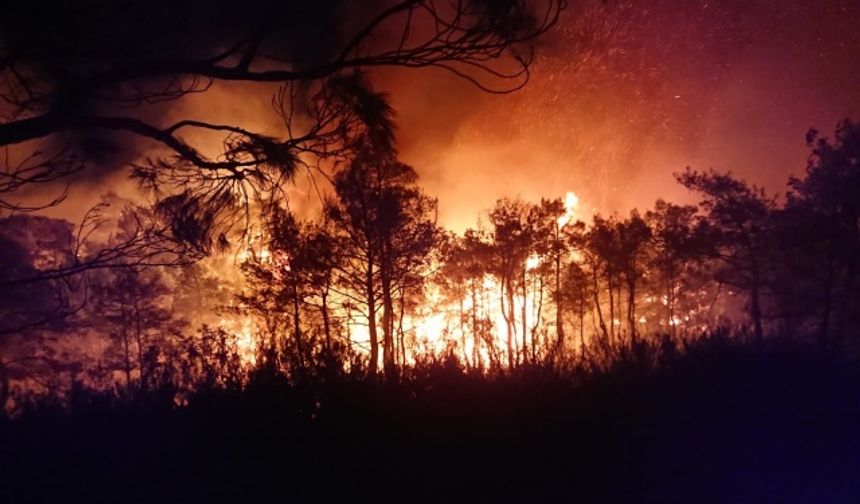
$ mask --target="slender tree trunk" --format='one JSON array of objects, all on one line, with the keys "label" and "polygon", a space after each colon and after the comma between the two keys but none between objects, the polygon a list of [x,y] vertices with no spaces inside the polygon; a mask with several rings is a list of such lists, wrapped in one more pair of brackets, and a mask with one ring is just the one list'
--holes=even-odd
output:
[{"label": "slender tree trunk", "polygon": [[610,343],[611,345],[615,338],[615,301],[614,294],[613,275],[607,271],[607,283],[609,298],[609,338]]},{"label": "slender tree trunk", "polygon": [[369,261],[366,271],[365,286],[367,302],[367,308],[368,330],[370,342],[370,356],[369,371],[371,375],[376,375],[378,370],[379,350],[379,346],[376,321],[376,294],[373,279],[373,263]]},{"label": "slender tree trunk", "polygon": [[667,293],[667,303],[668,319],[667,323],[669,324],[671,336],[674,342],[676,336],[676,328],[674,322],[674,312],[675,302],[674,289],[675,281],[674,268],[670,263],[667,268],[667,283],[666,287]]},{"label": "slender tree trunk", "polygon": [[305,368],[305,352],[303,346],[303,336],[301,328],[300,301],[300,297],[298,288],[295,284],[293,287],[293,308],[293,332],[297,359],[300,369]]},{"label": "slender tree trunk", "polygon": [[398,336],[401,359],[401,365],[406,365],[406,352],[405,337],[403,327],[403,322],[405,314],[405,302],[406,294],[404,290],[399,297],[399,306],[398,329]]},{"label": "slender tree trunk", "polygon": [[[502,287],[501,302],[503,318],[505,318],[507,329],[507,336],[506,340],[508,363],[509,369],[513,369],[515,365],[514,356],[514,347],[513,342],[514,336],[513,309],[513,294],[509,279],[505,279],[502,283]],[[507,298],[508,309],[506,314],[505,305],[505,299]]]},{"label": "slender tree trunk", "polygon": [[390,288],[383,287],[382,291],[383,311],[382,319],[383,327],[383,358],[384,370],[387,375],[392,375],[395,369],[395,356],[393,326],[394,317],[393,310],[393,301],[391,295]]},{"label": "slender tree trunk", "polygon": [[464,305],[464,297],[458,291],[459,307],[459,326],[461,334],[461,339],[462,353],[467,370],[470,369],[471,365],[466,343],[467,341],[465,326],[466,321],[466,317]]},{"label": "slender tree trunk", "polygon": [[757,344],[761,344],[763,340],[762,313],[760,303],[760,290],[758,278],[754,278],[750,293],[751,299],[751,315],[753,320],[755,340]]},{"label": "slender tree trunk", "polygon": [[763,341],[762,315],[760,301],[761,274],[757,256],[752,240],[748,234],[744,233],[743,238],[747,253],[750,259],[752,282],[750,289],[750,306],[754,327],[754,334],[756,343],[760,345]]},{"label": "slender tree trunk", "polygon": [[543,296],[544,294],[544,283],[542,278],[539,278],[538,283],[538,287],[537,300],[535,308],[535,320],[530,332],[532,336],[532,343],[531,347],[532,351],[532,363],[537,362],[537,350],[540,342],[540,338],[537,331],[542,321]]},{"label": "slender tree trunk", "polygon": [[393,376],[395,369],[395,356],[393,327],[394,317],[393,308],[391,266],[387,257],[383,255],[381,266],[381,288],[383,308],[382,320],[383,326],[383,361],[385,374],[390,377]]},{"label": "slender tree trunk", "polygon": [[330,358],[332,353],[331,336],[331,328],[328,301],[329,290],[327,286],[321,294],[321,314],[323,321],[325,351],[326,353],[326,358]]},{"label": "slender tree trunk", "polygon": [[561,254],[557,253],[555,257],[555,294],[556,316],[556,348],[554,353],[558,354],[563,350],[565,336],[563,324],[563,297],[561,289],[560,271],[561,267]]},{"label": "slender tree trunk", "polygon": [[635,344],[637,336],[635,322],[635,287],[636,281],[634,275],[628,275],[628,315],[628,322],[631,340]]},{"label": "slender tree trunk", "polygon": [[481,336],[479,332],[477,317],[477,297],[475,281],[473,277],[470,281],[471,301],[472,301],[471,312],[472,332],[473,346],[473,362],[478,363],[478,367],[482,367],[480,356],[480,346]]},{"label": "slender tree trunk", "polygon": [[584,328],[585,306],[585,289],[581,282],[579,290],[579,336],[581,348],[580,350],[583,360],[586,356],[586,346],[584,338]]},{"label": "slender tree trunk", "polygon": [[134,310],[135,336],[135,340],[137,348],[137,354],[139,373],[140,388],[143,389],[147,381],[147,377],[145,374],[143,352],[143,348],[141,320],[141,316],[138,297],[135,295],[133,304]]},{"label": "slender tree trunk", "polygon": [[132,383],[131,373],[132,371],[131,365],[130,346],[129,337],[126,330],[124,328],[122,336],[123,340],[124,356],[124,363],[126,379],[126,384],[129,388]]},{"label": "slender tree trunk", "polygon": [[[622,305],[623,301],[622,290],[623,283],[620,274],[614,279],[616,292],[615,296],[616,304],[616,317],[613,321],[613,326],[617,327],[615,334],[616,341],[620,339],[622,334],[621,320],[623,316],[622,313]],[[617,318],[618,323],[614,322]]]},{"label": "slender tree trunk", "polygon": [[126,378],[126,386],[130,388],[132,383],[131,374],[131,354],[128,330],[129,324],[125,302],[122,302],[121,307],[122,324],[121,333],[123,348],[124,363]]},{"label": "slender tree trunk", "polygon": [[610,335],[607,329],[604,319],[600,303],[599,294],[599,283],[596,265],[593,269],[592,280],[593,278],[593,299],[596,311],[597,311],[599,324],[601,330],[605,341],[610,343]]},{"label": "slender tree trunk", "polygon": [[525,262],[523,265],[521,272],[522,297],[521,316],[521,324],[522,334],[521,338],[522,342],[522,347],[523,363],[527,365],[529,358],[529,351],[527,341],[528,330],[527,327],[527,305],[528,298],[527,275]]}]

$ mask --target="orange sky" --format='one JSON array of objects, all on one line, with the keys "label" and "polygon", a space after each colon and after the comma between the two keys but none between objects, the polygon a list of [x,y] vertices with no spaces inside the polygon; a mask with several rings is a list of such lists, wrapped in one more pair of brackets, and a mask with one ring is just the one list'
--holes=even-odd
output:
[{"label": "orange sky", "polygon": [[[561,197],[571,189],[581,197],[581,213],[621,211],[651,205],[658,196],[681,202],[691,197],[672,180],[672,173],[685,168],[730,170],[753,182],[781,192],[788,174],[802,171],[808,151],[803,138],[811,126],[829,135],[840,118],[860,116],[860,5],[856,1],[768,0],[679,0],[623,1],[573,0],[557,29],[540,43],[529,86],[511,95],[493,96],[440,71],[400,69],[372,73],[375,86],[388,93],[397,113],[402,158],[418,170],[423,187],[440,201],[440,223],[458,231],[475,224],[480,213],[504,195],[536,200],[542,197]],[[183,115],[251,126],[265,133],[278,131],[279,119],[270,110],[272,87],[217,83],[209,93],[189,96],[162,113],[165,122]],[[76,220],[105,191],[134,194],[125,170],[105,169],[73,188],[73,198],[49,214]],[[304,176],[297,178],[292,202],[297,209],[317,206],[319,198]],[[138,154],[146,151],[131,142],[123,147]]]},{"label": "orange sky", "polygon": [[428,191],[440,199],[441,222],[458,230],[474,223],[478,212],[491,206],[496,197],[519,195],[528,199],[563,196],[566,190],[575,190],[582,198],[584,207],[607,212],[651,205],[658,196],[678,201],[690,197],[673,180],[672,173],[686,168],[729,170],[775,191],[783,191],[787,175],[804,170],[806,156],[805,133],[813,126],[829,135],[842,117],[860,118],[860,50],[860,5],[856,2],[658,0],[646,2],[573,2],[558,29],[544,41],[528,87],[510,96],[489,96],[438,72],[390,72],[379,79],[381,87],[390,91],[398,113],[403,158],[417,168]]}]

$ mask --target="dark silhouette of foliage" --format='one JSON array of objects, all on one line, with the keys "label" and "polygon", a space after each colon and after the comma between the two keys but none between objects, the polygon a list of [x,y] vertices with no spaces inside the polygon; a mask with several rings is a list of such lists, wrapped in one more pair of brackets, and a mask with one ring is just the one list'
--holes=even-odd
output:
[{"label": "dark silhouette of foliage", "polygon": [[[177,236],[203,243],[223,240],[239,209],[246,206],[253,194],[273,192],[302,167],[311,168],[321,159],[339,159],[350,152],[358,136],[391,137],[384,97],[369,88],[362,70],[381,67],[434,68],[444,69],[490,92],[509,92],[526,84],[533,56],[532,43],[554,25],[565,6],[564,0],[550,0],[532,9],[520,1],[486,2],[479,0],[440,5],[430,1],[408,0],[359,8],[356,3],[328,0],[321,2],[285,2],[215,3],[135,2],[121,6],[104,0],[44,9],[12,3],[4,6],[0,37],[0,96],[4,117],[0,125],[0,146],[15,146],[45,139],[59,147],[38,151],[17,165],[7,158],[0,171],[0,194],[3,208],[26,209],[10,199],[23,186],[56,182],[81,171],[101,153],[121,150],[116,145],[131,138],[155,147],[155,155],[134,163],[134,176],[155,192],[160,206],[168,207],[179,225],[197,227],[198,234]],[[211,88],[224,83],[270,84],[281,87],[273,96],[273,109],[285,126],[275,137],[244,125],[221,124],[186,116],[169,123],[157,120],[169,106],[191,95],[207,96]],[[221,139],[222,149],[214,154],[204,149],[205,138]],[[47,205],[64,198],[65,191]]]},{"label": "dark silhouette of foliage", "polygon": [[689,189],[699,192],[704,198],[701,204],[705,211],[709,223],[719,236],[715,255],[727,266],[717,273],[719,281],[733,286],[746,292],[749,299],[748,308],[757,340],[763,339],[763,302],[764,290],[768,287],[772,252],[773,212],[776,207],[775,201],[765,195],[764,190],[755,186],[751,187],[727,174],[722,174],[711,171],[706,173],[689,170],[677,175],[679,182]]},{"label": "dark silhouette of foliage", "polygon": [[67,411],[46,403],[31,407],[17,419],[0,422],[0,490],[5,501],[102,501],[119,495],[131,502],[162,500],[233,502],[238,499],[265,500],[276,498],[401,501],[405,495],[418,499],[513,500],[686,501],[852,501],[858,496],[856,444],[860,438],[857,364],[782,342],[760,347],[727,332],[716,332],[673,349],[652,345],[629,347],[603,369],[579,368],[561,375],[551,367],[525,366],[510,374],[485,375],[468,372],[452,359],[424,363],[403,374],[397,382],[368,381],[362,374],[340,373],[297,382],[261,369],[243,387],[207,388],[189,396],[187,405],[178,409],[167,396],[156,392],[128,402],[82,389],[74,391]]}]

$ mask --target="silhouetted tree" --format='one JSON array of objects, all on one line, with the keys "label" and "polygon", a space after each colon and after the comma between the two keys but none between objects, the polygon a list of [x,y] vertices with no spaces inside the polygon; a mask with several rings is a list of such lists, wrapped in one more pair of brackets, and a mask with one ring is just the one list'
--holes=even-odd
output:
[{"label": "silhouetted tree", "polygon": [[145,388],[152,384],[160,348],[167,346],[169,337],[180,329],[180,321],[176,320],[170,302],[171,291],[158,270],[152,269],[142,272],[130,268],[106,270],[93,280],[91,318],[97,327],[108,335],[112,344],[105,352],[109,367],[119,369],[124,373],[126,387],[136,385],[140,388]]},{"label": "silhouetted tree", "polygon": [[548,274],[552,285],[551,294],[555,307],[555,323],[556,339],[551,352],[555,354],[561,351],[565,343],[564,320],[564,299],[562,286],[563,270],[569,254],[569,241],[566,236],[564,229],[568,223],[563,219],[566,213],[564,205],[560,199],[548,200],[543,198],[538,206],[534,207],[535,223],[535,253],[540,257],[544,258],[539,266],[540,272]]},{"label": "silhouetted tree", "polygon": [[645,264],[645,257],[651,237],[651,231],[647,224],[639,215],[637,211],[633,210],[628,218],[618,223],[618,261],[621,266],[628,293],[627,300],[627,316],[629,336],[634,343],[637,337],[636,322],[636,291],[637,284],[644,272]]},{"label": "silhouetted tree", "polygon": [[770,242],[772,236],[773,214],[776,205],[773,199],[766,196],[764,190],[755,186],[750,186],[728,174],[713,172],[698,172],[688,169],[677,175],[678,181],[686,187],[699,193],[703,198],[701,205],[708,223],[717,233],[718,246],[715,250],[716,256],[725,266],[717,273],[718,280],[745,291],[749,299],[749,313],[752,320],[756,339],[760,342],[763,336],[763,316],[762,299],[769,280]]},{"label": "silhouetted tree", "polygon": [[[448,298],[458,304],[459,320],[463,350],[466,351],[466,337],[469,333],[472,338],[471,365],[479,368],[483,367],[481,349],[485,349],[490,367],[497,367],[499,363],[498,349],[492,334],[492,322],[486,314],[488,307],[484,305],[485,291],[484,280],[491,272],[492,251],[488,239],[483,232],[469,228],[461,237],[452,237],[446,244],[443,256],[443,267],[439,270],[437,283],[442,287]],[[470,364],[469,356],[464,354],[465,363]],[[468,312],[464,309],[468,302]]]},{"label": "silhouetted tree", "polygon": [[[527,260],[532,251],[533,235],[529,220],[530,205],[522,201],[504,198],[498,200],[490,213],[489,220],[492,227],[492,249],[493,253],[492,270],[498,280],[501,291],[500,296],[500,307],[507,326],[507,356],[509,369],[520,362],[520,355],[527,360],[527,322],[525,317]],[[522,296],[521,317],[521,339],[520,352],[517,352],[515,341],[517,332],[516,323],[516,310],[515,297],[519,292]]]},{"label": "silhouetted tree", "polygon": [[66,221],[39,216],[20,214],[0,220],[0,412],[4,411],[10,392],[11,362],[33,357],[42,341],[38,338],[40,331],[50,330],[59,331],[68,328],[70,317],[79,311],[85,296],[85,285],[65,279],[56,279],[40,282],[19,280],[35,278],[45,269],[64,268],[73,262],[74,227]]},{"label": "silhouetted tree", "polygon": [[661,286],[658,290],[660,298],[665,295],[666,319],[672,337],[676,335],[675,311],[679,294],[683,293],[682,287],[685,276],[693,273],[696,266],[707,256],[712,255],[711,236],[703,222],[697,218],[697,208],[693,206],[680,206],[658,199],[653,210],[647,212],[645,218],[651,230],[653,253],[649,265],[660,278]]},{"label": "silhouetted tree", "polygon": [[[821,303],[814,303],[819,314],[818,333],[819,344],[826,347],[833,338],[838,344],[841,340],[845,324],[858,320],[853,316],[857,297],[856,279],[860,258],[860,175],[860,125],[849,120],[838,123],[834,139],[821,138],[814,129],[807,134],[807,142],[812,150],[804,178],[791,177],[789,184],[792,190],[788,193],[783,225],[790,230],[786,237],[794,242],[788,247],[803,250],[802,258],[813,266],[804,272],[817,286],[806,286],[820,293]],[[795,283],[803,278],[794,278]]]},{"label": "silhouetted tree", "polygon": [[[578,261],[571,261],[566,266],[562,285],[564,297],[570,301],[570,305],[575,309],[577,324],[580,353],[580,358],[587,358],[587,344],[585,338],[586,331],[585,326],[585,320],[586,312],[590,312],[594,307],[591,300],[593,293],[592,276],[586,268],[586,264],[582,264]],[[561,348],[562,353],[565,348]]]},{"label": "silhouetted tree", "polygon": [[[594,306],[597,312],[599,325],[604,338],[604,342],[611,346],[615,340],[616,301],[621,304],[616,293],[620,286],[619,275],[621,270],[616,257],[617,229],[617,220],[613,218],[606,219],[598,215],[594,217],[586,238],[586,255],[589,268],[592,274],[592,292],[594,299]],[[605,280],[609,304],[609,325],[607,326],[600,300],[600,283],[598,279],[602,276]]]},{"label": "silhouetted tree", "polygon": [[[364,306],[370,340],[370,370],[376,372],[379,355],[378,326],[381,322],[383,337],[383,360],[387,374],[393,372],[395,363],[394,332],[396,301],[404,299],[407,290],[419,283],[416,277],[428,263],[430,254],[439,237],[439,231],[435,224],[435,201],[425,196],[415,184],[417,176],[412,168],[398,161],[392,148],[369,143],[334,179],[335,195],[326,206],[326,214],[333,228],[342,260],[338,266],[340,282],[354,295],[352,299]],[[381,321],[377,319],[377,311],[382,309]]]}]

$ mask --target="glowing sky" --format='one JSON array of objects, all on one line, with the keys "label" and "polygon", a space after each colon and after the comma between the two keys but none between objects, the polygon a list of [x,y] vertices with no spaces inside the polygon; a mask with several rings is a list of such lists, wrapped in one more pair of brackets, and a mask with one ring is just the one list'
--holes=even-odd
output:
[{"label": "glowing sky", "polygon": [[[783,191],[787,174],[802,172],[808,151],[804,143],[805,132],[812,126],[829,135],[840,118],[860,119],[860,4],[856,0],[573,0],[556,28],[538,46],[531,80],[525,89],[506,96],[487,95],[466,82],[435,70],[391,69],[372,72],[375,87],[388,93],[397,112],[401,157],[416,168],[427,191],[440,199],[440,223],[458,231],[475,224],[479,214],[501,196],[520,196],[534,201],[542,197],[562,197],[570,189],[581,197],[581,215],[650,206],[658,196],[681,202],[691,197],[672,180],[672,173],[687,166],[731,171],[775,191]],[[281,123],[269,108],[273,87],[219,82],[206,94],[189,96],[161,111],[164,121],[186,116],[249,126],[264,133],[275,132]],[[136,142],[127,142],[121,157],[83,175],[89,190],[73,190],[71,201],[47,213],[76,220],[106,190],[131,193],[126,171],[114,169],[145,153]],[[318,207],[318,196],[301,176],[293,189],[294,209]]]},{"label": "glowing sky", "polygon": [[392,72],[379,79],[383,88],[389,89],[398,112],[403,157],[422,173],[422,184],[440,200],[440,219],[455,230],[474,224],[477,214],[500,196],[562,197],[567,189],[574,190],[582,197],[583,207],[605,212],[648,206],[659,196],[674,200],[690,197],[672,180],[672,173],[685,168],[729,170],[775,191],[783,191],[787,175],[804,170],[806,156],[805,133],[814,126],[829,136],[839,118],[860,116],[860,2],[793,0],[633,0],[629,1],[574,1],[556,31],[544,41],[528,87],[510,96],[489,96],[453,79],[433,72]]}]

